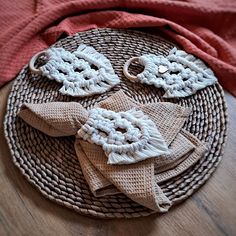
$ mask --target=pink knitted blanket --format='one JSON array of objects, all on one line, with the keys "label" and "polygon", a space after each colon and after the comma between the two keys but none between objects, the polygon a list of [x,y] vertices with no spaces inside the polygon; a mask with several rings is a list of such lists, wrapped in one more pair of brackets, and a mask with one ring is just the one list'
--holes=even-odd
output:
[{"label": "pink knitted blanket", "polygon": [[36,1],[28,0],[12,0],[10,1],[0,0],[0,23],[1,27],[0,40],[0,55],[1,59],[0,68],[0,86],[13,79],[25,63],[37,52],[48,47],[60,37],[67,35],[71,35],[77,32],[91,29],[108,27],[113,28],[139,28],[147,27],[147,30],[153,33],[161,32],[168,36],[183,47],[186,51],[195,55],[206,61],[216,74],[224,88],[236,96],[236,1],[232,0],[140,0],[69,0],[65,1],[57,0],[40,0]]}]

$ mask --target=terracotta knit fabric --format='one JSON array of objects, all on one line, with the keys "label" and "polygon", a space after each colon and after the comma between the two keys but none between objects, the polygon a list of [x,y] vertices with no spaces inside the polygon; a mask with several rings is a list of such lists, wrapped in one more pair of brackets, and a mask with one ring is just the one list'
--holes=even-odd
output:
[{"label": "terracotta knit fabric", "polygon": [[[121,91],[120,91],[96,105],[99,107],[117,111],[116,112],[129,110],[134,106],[141,110],[152,119],[169,146],[170,154],[161,156],[160,160],[153,158],[130,165],[107,165],[107,157],[101,147],[87,142],[77,138],[75,145],[75,149],[85,178],[89,185],[91,190],[95,196],[101,196],[111,194],[123,193],[136,202],[153,210],[161,212],[167,211],[171,203],[156,183],[177,175],[187,169],[199,159],[206,150],[205,145],[186,131],[181,129],[189,114],[190,110],[171,103],[152,103],[144,105],[139,104],[133,101]],[[68,103],[57,102],[59,103],[37,104],[26,104],[22,106],[19,116],[32,126],[51,136],[63,136],[76,134],[76,132],[86,120],[88,113],[81,105],[72,102]]]},{"label": "terracotta knit fabric", "polygon": [[147,31],[155,33],[161,32],[169,36],[182,46],[186,51],[195,55],[207,62],[219,78],[221,84],[232,94],[236,95],[236,4],[235,0],[216,0],[212,1],[208,0],[181,0],[177,1],[169,0],[164,1],[148,0],[82,0],[84,1],[74,0],[63,1],[55,0],[40,0],[36,1],[28,0],[18,0],[8,1],[0,0],[1,9],[0,20],[1,27],[0,42],[0,53],[1,57],[0,72],[0,84],[2,85],[13,78],[35,53],[46,48],[57,40],[60,36],[71,35],[78,32],[95,28],[134,28],[147,27]]}]

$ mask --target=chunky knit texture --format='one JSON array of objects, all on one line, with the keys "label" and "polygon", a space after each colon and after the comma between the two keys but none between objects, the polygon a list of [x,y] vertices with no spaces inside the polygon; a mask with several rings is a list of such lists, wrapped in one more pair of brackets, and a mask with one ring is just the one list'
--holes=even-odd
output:
[{"label": "chunky knit texture", "polygon": [[135,81],[130,80],[134,82],[139,82],[150,85],[153,85],[158,88],[163,88],[166,92],[163,96],[167,98],[180,97],[184,97],[189,96],[195,94],[199,90],[211,85],[215,84],[217,80],[212,70],[207,67],[203,62],[192,55],[187,53],[182,50],[178,50],[175,48],[170,51],[169,55],[165,57],[152,54],[143,55],[138,58],[140,64],[144,66],[144,70],[139,74],[135,77]]},{"label": "chunky knit texture", "polygon": [[52,48],[48,49],[45,53],[47,58],[47,63],[38,68],[43,76],[45,76],[52,80],[55,80],[63,84],[62,88],[59,90],[62,94],[81,97],[90,96],[96,94],[100,94],[105,92],[120,82],[119,78],[115,73],[109,60],[102,54],[96,51],[93,47],[82,44],[72,53],[71,53],[63,48]]},{"label": "chunky knit texture", "polygon": [[216,0],[213,2],[209,0],[192,0],[186,1],[182,0],[178,1],[166,0],[167,1],[141,0],[86,0],[82,1],[76,0],[61,1],[57,0],[41,0],[37,1],[25,0],[19,0],[7,1],[1,0],[1,10],[0,21],[1,25],[0,44],[0,53],[1,57],[0,72],[0,84],[2,85],[13,78],[35,53],[45,49],[59,38],[66,35],[71,35],[81,31],[97,28],[134,28],[147,27],[147,31],[155,33],[161,32],[173,39],[183,47],[187,52],[191,53],[207,62],[219,78],[220,83],[229,91],[236,96],[236,36],[235,32],[236,10],[236,2],[233,0]]}]

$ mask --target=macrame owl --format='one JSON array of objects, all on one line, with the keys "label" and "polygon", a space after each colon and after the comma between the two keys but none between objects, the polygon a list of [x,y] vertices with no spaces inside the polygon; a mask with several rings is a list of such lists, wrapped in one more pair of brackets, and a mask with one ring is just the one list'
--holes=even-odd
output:
[{"label": "macrame owl", "polygon": [[[47,50],[39,53],[34,56],[31,60],[29,65],[32,72],[46,77],[50,79],[58,82],[63,84],[59,92],[65,95],[76,96],[81,97],[90,96],[96,94],[100,94],[110,89],[121,81],[115,73],[109,60],[103,55],[99,53],[92,47],[82,44],[72,53],[67,51],[63,48],[50,48]],[[42,65],[37,70],[34,65],[38,57],[42,56],[42,55],[46,56],[47,60],[46,64]]]},{"label": "macrame owl", "polygon": [[[158,88],[163,88],[165,91],[164,98],[173,98],[184,97],[189,96],[195,94],[199,90],[211,85],[215,84],[217,80],[212,70],[207,67],[203,62],[192,55],[185,52],[174,47],[170,52],[168,56],[158,56],[153,54],[149,54],[143,55],[139,57],[134,57],[128,60],[125,64],[123,69],[125,76],[133,82],[138,82],[143,83],[149,85],[153,85]],[[145,67],[143,71],[136,76],[132,75],[128,72],[128,67],[132,61],[137,61]]]}]

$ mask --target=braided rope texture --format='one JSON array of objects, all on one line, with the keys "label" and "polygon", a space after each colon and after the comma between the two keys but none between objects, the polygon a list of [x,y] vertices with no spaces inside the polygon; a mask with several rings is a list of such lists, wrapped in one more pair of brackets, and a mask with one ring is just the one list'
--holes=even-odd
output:
[{"label": "braided rope texture", "polygon": [[[184,128],[203,141],[208,142],[209,151],[204,157],[188,170],[178,176],[160,184],[160,186],[167,197],[172,201],[173,205],[181,202],[192,194],[205,183],[214,171],[221,160],[227,132],[227,111],[222,88],[218,83],[199,91],[194,96],[178,99],[169,99],[163,98],[164,91],[151,86],[131,82],[125,78],[122,71],[124,63],[131,57],[144,55],[149,53],[166,56],[175,45],[160,37],[137,31],[105,29],[82,32],[59,41],[53,46],[61,47],[71,52],[75,51],[81,43],[92,46],[109,59],[116,73],[121,79],[121,83],[105,93],[84,98],[72,97],[63,95],[59,92],[60,84],[55,81],[46,80],[38,75],[32,75],[26,65],[15,80],[9,97],[4,125],[5,134],[14,162],[23,174],[44,196],[57,203],[70,208],[82,214],[103,218],[130,218],[150,215],[154,212],[132,201],[122,194],[97,198],[91,193],[82,173],[81,168],[73,147],[75,137],[52,138],[31,127],[16,116],[22,103],[44,103],[56,101],[68,102],[73,101],[78,102],[86,108],[92,108],[99,102],[121,89],[130,97],[141,103],[165,101],[176,103],[185,107],[190,107],[192,111],[187,122],[184,124]],[[137,75],[144,69],[137,65],[131,65],[130,72]]]},{"label": "braided rope texture", "polygon": [[72,53],[61,48],[52,48],[47,50],[46,52],[48,59],[47,63],[40,67],[43,76],[45,76],[52,80],[55,80],[63,84],[59,91],[64,95],[84,97],[85,96],[90,96],[96,94],[100,94],[107,91],[112,87],[119,83],[119,78],[115,73],[109,60],[103,55],[99,53],[92,47],[82,44]]},{"label": "braided rope texture", "polygon": [[157,56],[152,54],[144,55],[139,58],[140,63],[145,66],[145,70],[141,73],[137,75],[137,80],[143,83],[156,86],[158,88],[163,88],[166,92],[163,96],[167,98],[182,97],[189,96],[193,94],[198,90],[205,88],[207,86],[215,84],[217,80],[212,70],[210,69],[199,59],[190,54],[186,53],[185,51],[175,48],[170,51],[169,56]]},{"label": "braided rope texture", "polygon": [[77,133],[77,136],[94,144],[102,146],[103,149],[108,157],[108,161],[107,164],[132,164],[152,157],[156,157],[168,153],[168,147],[153,121],[140,110],[133,109],[125,112],[116,112],[100,108],[94,108],[89,111],[89,117],[87,121]]}]

